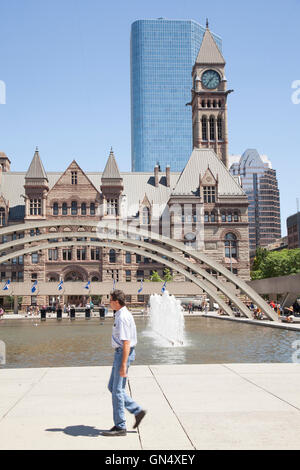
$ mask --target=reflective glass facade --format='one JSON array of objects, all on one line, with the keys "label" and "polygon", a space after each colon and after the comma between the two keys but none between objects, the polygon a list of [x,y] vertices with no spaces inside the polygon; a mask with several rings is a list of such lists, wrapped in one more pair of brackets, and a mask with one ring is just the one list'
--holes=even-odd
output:
[{"label": "reflective glass facade", "polygon": [[[191,107],[186,105],[191,99],[192,78],[191,74],[202,40],[205,29],[193,20],[171,20],[159,19],[157,20],[138,20],[132,24],[131,33],[131,110],[132,132],[132,171],[153,171],[155,164],[159,163],[161,170],[165,170],[166,165],[170,165],[172,171],[182,171],[192,151],[192,124]],[[219,36],[214,36],[220,51],[222,46]]]},{"label": "reflective glass facade", "polygon": [[[253,255],[258,247],[263,247],[274,242],[277,239],[281,237],[280,198],[276,170],[271,168],[271,163],[266,156],[261,157],[255,149],[247,149],[238,161],[231,164],[229,172],[233,175],[240,176],[243,189],[248,197],[249,205],[248,209],[250,254]],[[230,159],[236,158],[231,155]]]}]

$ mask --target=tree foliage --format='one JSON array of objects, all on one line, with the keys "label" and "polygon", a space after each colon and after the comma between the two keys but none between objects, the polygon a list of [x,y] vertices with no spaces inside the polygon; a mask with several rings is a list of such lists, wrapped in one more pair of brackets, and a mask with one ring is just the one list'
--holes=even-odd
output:
[{"label": "tree foliage", "polygon": [[153,271],[152,275],[151,275],[149,280],[152,282],[169,282],[173,280],[173,277],[171,273],[169,268],[165,268],[163,272],[164,273],[163,278],[161,278],[157,271]]},{"label": "tree foliage", "polygon": [[300,249],[294,249],[292,250],[286,249],[279,251],[270,252],[263,248],[259,248],[256,253],[256,256],[254,260],[251,275],[252,280],[259,279],[282,276],[299,273],[300,271]]}]

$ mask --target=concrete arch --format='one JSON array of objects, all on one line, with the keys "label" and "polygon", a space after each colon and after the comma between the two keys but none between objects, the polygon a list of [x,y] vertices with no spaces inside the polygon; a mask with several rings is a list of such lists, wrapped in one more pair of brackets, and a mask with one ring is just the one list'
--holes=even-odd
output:
[{"label": "concrete arch", "polygon": [[[102,246],[113,249],[116,251],[131,251],[136,254],[137,250],[129,250],[128,244],[131,244],[142,247],[145,251],[141,254],[154,259],[153,253],[157,253],[165,258],[156,258],[162,264],[166,264],[162,261],[169,257],[189,269],[191,269],[197,273],[219,291],[222,291],[241,311],[246,316],[251,317],[249,310],[236,296],[234,292],[230,291],[227,286],[220,282],[214,277],[201,268],[191,267],[191,263],[177,254],[166,250],[155,245],[133,239],[126,239],[127,244],[116,247],[111,241],[107,242]],[[13,252],[13,256],[8,255],[2,258],[4,261],[21,254],[31,253],[36,251],[60,246],[64,247],[77,245],[78,246],[94,246],[92,245],[98,246],[97,242],[87,241],[86,242],[80,241],[73,241],[71,242],[65,242],[61,245],[57,242],[53,243],[50,245],[39,245],[20,252]],[[36,241],[44,241],[48,239],[56,239],[58,234],[54,235],[48,233],[34,237]],[[17,240],[11,243],[17,244],[23,244],[27,242],[31,242],[32,238],[23,238],[21,243]],[[187,277],[187,271],[180,271],[177,264],[171,267]],[[74,238],[79,236],[81,232],[72,232],[70,238]],[[214,291],[213,299],[220,305],[219,298],[216,297],[217,293]],[[88,232],[85,236],[94,238],[95,234],[92,232]],[[109,238],[119,242],[119,238],[109,234]],[[64,270],[69,268],[67,265]],[[124,243],[124,239],[120,240]]]},{"label": "concrete arch", "polygon": [[[211,287],[206,281],[202,280],[191,274],[185,271],[184,269],[172,262],[164,259],[159,256],[152,254],[153,259],[166,266],[179,272],[185,276],[197,285],[218,303],[221,308],[230,316],[233,317],[234,315],[231,309],[223,300]],[[112,242],[108,245],[107,242],[91,242],[88,244],[95,246],[104,247],[111,246],[116,249],[124,250],[124,248],[132,253],[136,253],[145,256],[149,256],[149,252],[145,250],[134,247],[124,247],[124,245],[120,243]],[[47,249],[55,247],[64,247],[69,246],[69,242],[57,242],[43,245],[43,249]],[[31,253],[36,251],[36,247],[31,247],[27,249],[23,250],[17,253]],[[74,241],[73,244],[75,246],[82,246],[83,242]]]},{"label": "concrete arch", "polygon": [[[54,225],[60,227],[82,225],[95,228],[100,226],[102,230],[118,231],[121,235],[117,238],[124,243],[130,243],[134,245],[145,243],[146,249],[151,250],[152,249],[162,253],[162,249],[158,249],[158,245],[150,243],[141,242],[128,236],[143,237],[159,243],[164,247],[168,247],[172,250],[176,249],[183,254],[188,254],[189,257],[194,259],[197,263],[204,264],[221,274],[227,280],[231,282],[263,310],[270,319],[277,322],[277,316],[271,307],[244,281],[233,274],[221,264],[211,259],[202,252],[194,250],[188,250],[183,243],[177,241],[155,233],[148,234],[148,232],[129,225],[117,227],[115,221],[104,220],[100,221],[68,219],[62,220],[57,220],[34,222],[29,222],[0,229],[0,236],[19,231],[23,232],[32,228],[46,228]],[[248,309],[229,288],[209,274],[205,270],[201,270],[195,266],[186,263],[183,257],[176,258],[173,251],[167,251],[167,256],[190,268],[195,272],[199,274],[209,282],[214,285],[226,295],[241,311],[245,316],[250,317],[250,313]],[[1,245],[3,250],[7,247],[20,244],[31,243],[40,239],[36,236],[25,239],[21,239]],[[100,238],[112,239],[111,231],[109,234],[99,234],[99,230],[97,235],[100,240]],[[11,255],[2,258],[2,262],[19,255],[16,252]],[[49,231],[44,237],[46,239],[51,237]],[[32,252],[42,248],[37,247],[29,252]],[[95,237],[96,233],[92,231],[92,235],[85,235]],[[77,242],[68,242],[68,245],[73,245]],[[85,244],[90,245],[95,242],[88,242]],[[122,232],[126,232],[126,237],[125,239]],[[80,245],[85,242],[79,242]],[[42,249],[46,249],[43,245]],[[125,249],[123,245],[121,249]],[[161,258],[159,262],[163,262]]]}]

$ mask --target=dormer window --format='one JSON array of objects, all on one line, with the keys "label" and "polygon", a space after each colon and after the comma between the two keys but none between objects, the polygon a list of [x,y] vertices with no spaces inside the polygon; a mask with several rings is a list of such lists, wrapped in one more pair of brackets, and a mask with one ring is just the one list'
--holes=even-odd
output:
[{"label": "dormer window", "polygon": [[148,225],[150,222],[150,212],[148,207],[144,207],[143,209],[142,216],[143,221],[143,225]]},{"label": "dormer window", "polygon": [[72,185],[77,185],[77,171],[72,171],[71,174],[71,179]]},{"label": "dormer window", "polygon": [[41,215],[42,211],[42,203],[41,199],[30,199],[30,215]]},{"label": "dormer window", "polygon": [[204,186],[203,189],[203,195],[204,203],[215,203],[216,201],[216,190],[215,186]]},{"label": "dormer window", "polygon": [[107,202],[107,213],[108,215],[112,215],[117,216],[118,214],[118,199],[108,199]]}]

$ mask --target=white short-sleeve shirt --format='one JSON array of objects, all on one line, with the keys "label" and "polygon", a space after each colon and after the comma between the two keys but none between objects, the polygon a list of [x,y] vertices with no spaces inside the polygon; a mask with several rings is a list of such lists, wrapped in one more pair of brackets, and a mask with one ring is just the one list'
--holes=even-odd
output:
[{"label": "white short-sleeve shirt", "polygon": [[130,347],[134,347],[137,343],[137,338],[136,327],[134,319],[131,313],[126,306],[124,306],[115,313],[115,318],[112,331],[112,347],[114,348],[123,347],[123,340],[130,340]]}]

